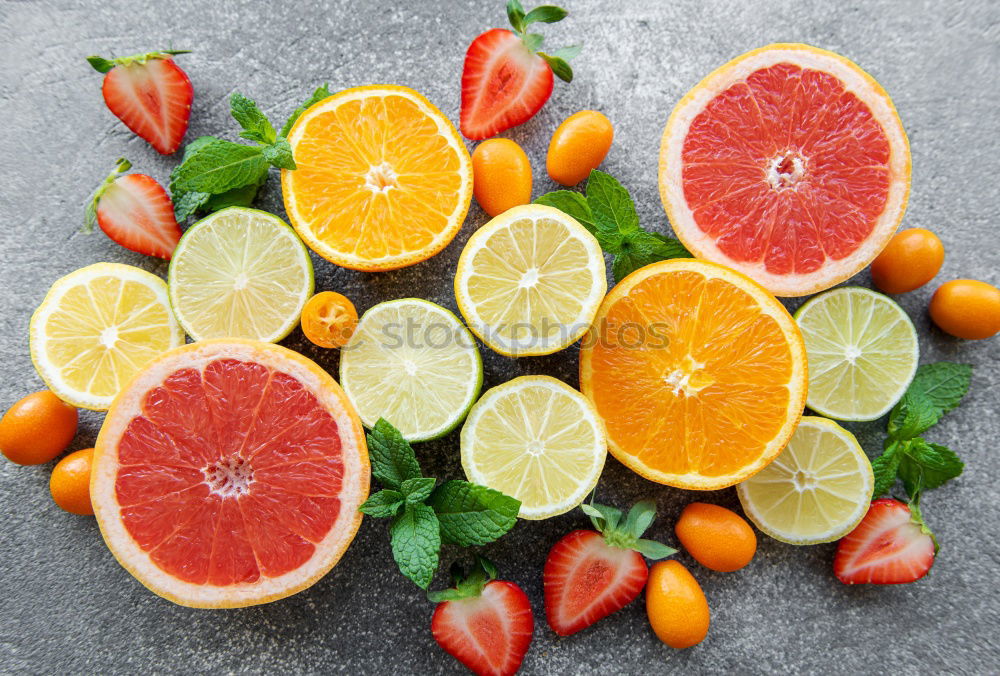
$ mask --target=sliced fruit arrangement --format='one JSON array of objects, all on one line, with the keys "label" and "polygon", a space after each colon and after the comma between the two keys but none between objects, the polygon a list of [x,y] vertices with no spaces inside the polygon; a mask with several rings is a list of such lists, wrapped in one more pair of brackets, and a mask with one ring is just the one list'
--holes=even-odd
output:
[{"label": "sliced fruit arrangement", "polygon": [[342,352],[340,364],[341,383],[367,427],[372,427],[380,417],[391,421],[408,442],[423,441],[443,436],[459,425],[480,393],[483,375],[482,362],[474,338],[451,312],[431,302],[418,299],[402,299],[377,304],[364,313],[350,341]]},{"label": "sliced fruit arrangement", "polygon": [[564,513],[579,505],[596,484],[604,465],[607,449],[603,426],[590,403],[578,392],[556,379],[546,376],[521,376],[487,391],[471,410],[461,432],[462,465],[469,481],[496,489],[521,501],[520,517],[524,519],[542,519]]},{"label": "sliced fruit arrangement", "polygon": [[871,464],[853,435],[832,421],[820,417],[804,416],[786,448],[768,466],[738,486],[737,491],[745,513],[760,530],[781,541],[799,545],[814,544],[836,540],[852,530],[864,517],[873,494],[874,478]]},{"label": "sliced fruit arrangement", "polygon": [[0,451],[10,461],[20,465],[37,465],[49,462],[60,454],[69,446],[76,434],[78,425],[78,411],[47,389],[25,396],[9,408],[0,420]]},{"label": "sliced fruit arrangement", "polygon": [[889,96],[873,78],[843,56],[803,44],[773,44],[744,54],[711,73],[676,105],[663,134],[658,166],[661,199],[678,237],[696,256],[727,265],[751,277],[773,293],[783,296],[800,296],[824,290],[858,273],[882,250],[899,225],[905,209],[910,185],[910,154],[906,135]]},{"label": "sliced fruit arrangement", "polygon": [[552,180],[565,186],[575,186],[589,176],[591,171],[597,168],[603,161],[611,147],[614,131],[610,121],[602,112],[591,110],[582,110],[570,116],[559,125],[553,134],[548,147],[546,158],[547,173]]},{"label": "sliced fruit arrangement", "polygon": [[937,546],[932,534],[924,524],[919,511],[895,499],[879,499],[872,502],[862,522],[839,542],[834,561],[834,571],[838,579],[845,584],[901,584],[916,581],[927,574],[934,562]]},{"label": "sliced fruit arrangement", "polygon": [[470,156],[452,123],[420,93],[402,86],[374,85],[341,91],[312,105],[300,115],[287,134],[297,169],[282,171],[282,190],[288,218],[311,249],[336,265],[367,271],[389,270],[415,264],[434,255],[449,243],[461,227],[471,201],[473,181]]},{"label": "sliced fruit arrangement", "polygon": [[110,409],[96,444],[90,489],[94,509],[105,541],[121,565],[155,593],[184,606],[213,608],[246,606],[276,600],[307,588],[333,567],[352,540],[362,518],[358,508],[368,495],[369,465],[362,425],[344,392],[324,370],[301,355],[270,343],[222,338],[176,348],[146,365]]},{"label": "sliced fruit arrangement", "polygon": [[98,263],[77,270],[56,281],[32,317],[29,330],[31,356],[36,369],[49,388],[64,401],[81,408],[105,410],[125,384],[149,361],[165,351],[183,344],[185,337],[170,308],[166,284],[158,277],[136,267],[114,263]]},{"label": "sliced fruit arrangement", "polygon": [[751,477],[776,457],[793,433],[801,415],[806,392],[806,353],[798,327],[781,304],[751,279],[720,265],[685,258],[649,264],[622,280],[606,297],[580,352],[580,389],[592,402],[607,427],[609,447],[617,459],[649,480],[686,489],[719,489]]},{"label": "sliced fruit arrangement", "polygon": [[594,236],[567,213],[548,206],[532,204],[510,209],[483,226],[471,236],[460,256],[454,283],[458,306],[470,329],[494,351],[507,356],[545,355],[566,348],[587,332],[607,288],[606,274],[600,246]]},{"label": "sliced fruit arrangement", "polygon": [[646,609],[649,622],[655,634],[662,642],[675,649],[685,649],[698,644],[706,637],[710,623],[710,610],[702,588],[684,565],[675,560],[656,562],[650,569],[646,592]]},{"label": "sliced fruit arrangement", "polygon": [[132,251],[169,260],[182,235],[181,230],[175,218],[173,204],[165,189],[150,176],[142,174],[123,174],[132,167],[128,160],[121,158],[112,172],[98,188],[88,206],[85,227],[89,231],[96,222],[104,233],[118,244]]},{"label": "sliced fruit arrangement", "polygon": [[502,137],[485,141],[477,146],[472,155],[472,161],[474,181],[474,195],[478,204],[489,216],[494,217],[515,206],[524,205],[531,201],[532,181],[531,164],[524,150],[514,141]]},{"label": "sliced fruit arrangement", "polygon": [[308,252],[293,230],[281,219],[269,213],[243,207],[230,207],[205,217],[187,230],[177,247],[168,272],[170,300],[179,322],[194,340],[229,337],[275,342],[287,336],[299,322],[303,307],[314,291],[313,267]]},{"label": "sliced fruit arrangement", "polygon": [[796,311],[795,317],[806,345],[809,369],[809,385],[806,405],[814,411],[832,419],[855,421],[873,420],[887,413],[905,392],[917,369],[919,358],[919,347],[915,328],[902,308],[886,296],[860,287],[844,287],[835,289],[810,299]]},{"label": "sliced fruit arrangement", "polygon": [[106,74],[101,88],[106,105],[129,129],[148,142],[161,154],[171,154],[177,150],[187,130],[193,98],[193,88],[187,74],[173,61],[173,56],[189,52],[179,50],[164,50],[132,56],[110,59],[92,55],[86,59],[96,71]]},{"label": "sliced fruit arrangement", "polygon": [[748,523],[736,513],[722,506],[699,502],[687,504],[674,527],[678,539],[685,549],[698,563],[712,570],[722,572],[730,572],[741,569],[750,563],[756,551],[757,544],[756,535]]}]

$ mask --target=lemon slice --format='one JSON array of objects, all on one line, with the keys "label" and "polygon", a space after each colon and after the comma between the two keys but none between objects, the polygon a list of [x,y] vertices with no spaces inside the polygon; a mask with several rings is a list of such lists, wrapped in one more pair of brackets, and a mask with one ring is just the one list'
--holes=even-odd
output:
[{"label": "lemon slice", "polygon": [[56,281],[31,319],[29,333],[31,357],[38,372],[49,388],[62,399],[75,406],[95,410],[107,410],[116,395],[143,366],[161,353],[184,343],[184,336],[169,307],[166,284],[159,277],[133,266],[114,263],[98,263],[77,270]]},{"label": "lemon slice", "polygon": [[454,429],[465,417],[481,389],[483,373],[481,359],[474,338],[451,312],[431,302],[418,299],[402,299],[380,303],[364,313],[349,343],[341,351],[340,382],[367,427],[371,427],[382,417],[395,426],[408,441],[415,442],[440,437]]},{"label": "lemon slice", "polygon": [[597,240],[577,221],[563,212],[548,206],[531,204],[512,208],[493,219],[472,235],[461,254],[455,279],[455,292],[459,308],[471,330],[493,350],[508,357],[550,354],[569,346],[587,331],[607,290],[604,258]]},{"label": "lemon slice", "polygon": [[461,451],[463,468],[469,480],[499,490],[521,501],[520,518],[542,519],[567,512],[580,504],[597,483],[605,462],[607,445],[604,428],[591,404],[583,395],[556,379],[546,376],[522,376],[488,390],[472,408],[461,433]]},{"label": "lemon slice", "polygon": [[760,530],[783,542],[801,545],[822,543],[837,540],[853,530],[865,515],[872,497],[874,478],[870,462],[853,435],[831,420],[813,416],[804,416],[787,446],[775,460],[757,474],[737,486],[738,495],[746,514]]},{"label": "lemon slice", "polygon": [[276,342],[288,335],[298,323],[302,308],[314,291],[313,267],[306,248],[292,229],[279,218],[263,211],[240,207],[231,207],[212,214],[194,224],[182,237],[172,256],[168,276],[170,301],[178,320],[186,332],[195,340],[230,337]]},{"label": "lemon slice", "polygon": [[859,421],[874,420],[887,413],[905,392],[917,369],[919,356],[916,331],[908,316],[897,304],[884,295],[859,287],[842,287],[816,296],[801,306],[794,316],[800,328],[806,346],[809,378],[806,406],[816,412],[836,420]]}]

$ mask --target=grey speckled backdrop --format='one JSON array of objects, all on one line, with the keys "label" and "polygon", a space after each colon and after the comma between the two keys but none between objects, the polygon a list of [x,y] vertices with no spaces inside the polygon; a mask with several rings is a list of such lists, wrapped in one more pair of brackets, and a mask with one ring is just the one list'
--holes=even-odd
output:
[{"label": "grey speckled backdrop", "polygon": [[[920,583],[896,588],[844,587],[830,573],[834,545],[794,548],[763,537],[752,565],[737,574],[712,574],[681,554],[703,585],[714,614],[708,639],[681,653],[659,644],[647,626],[642,600],[577,636],[558,640],[544,623],[540,573],[547,550],[560,535],[585,523],[579,512],[541,523],[523,522],[487,552],[531,597],[539,624],[523,672],[537,674],[700,672],[996,672],[1000,665],[1000,608],[994,588],[1000,565],[997,439],[1000,339],[970,344],[949,338],[930,326],[925,309],[934,286],[947,279],[970,276],[1000,284],[998,156],[1000,152],[1000,4],[996,0],[863,2],[859,0],[674,0],[647,4],[568,0],[570,19],[544,30],[553,45],[585,38],[573,85],[557,84],[550,103],[531,122],[510,132],[535,162],[535,195],[553,188],[542,161],[549,136],[560,119],[581,108],[602,109],[614,122],[617,138],[604,166],[631,188],[645,226],[669,231],[656,189],[656,156],[661,130],[674,103],[712,68],[749,49],[775,41],[803,41],[843,53],[873,74],[893,96],[913,145],[913,190],[904,226],[926,226],[939,233],[949,253],[935,283],[900,299],[921,332],[922,361],[961,360],[977,365],[969,398],[929,435],[957,450],[967,463],[966,475],[924,498],[925,512],[943,547],[931,575]],[[328,80],[334,88],[385,82],[414,86],[456,120],[464,47],[479,31],[505,23],[502,0],[450,2],[313,2],[2,0],[0,9],[0,113],[5,174],[0,194],[0,406],[42,386],[28,358],[28,317],[54,279],[93,261],[122,261],[165,275],[166,265],[119,248],[101,234],[78,235],[85,198],[121,154],[163,182],[174,163],[133,136],[103,107],[98,76],[82,59],[89,53],[124,55],[169,46],[196,50],[180,59],[197,91],[189,135],[234,133],[226,99],[236,89],[256,99],[268,114],[282,120],[315,85]],[[200,611],[181,608],[150,594],[113,561],[92,519],[61,513],[47,494],[48,467],[24,468],[0,461],[0,672],[238,672],[459,673],[459,665],[440,651],[429,634],[430,603],[393,569],[384,521],[367,520],[340,565],[310,590],[272,605],[235,611]],[[424,264],[388,274],[360,274],[316,260],[317,288],[343,290],[362,310],[381,300],[416,294],[455,309],[450,281],[464,241],[486,218],[474,204],[462,233],[444,252]],[[651,535],[672,542],[672,525],[682,506],[696,498],[736,506],[734,490],[698,496],[643,481],[609,457],[600,497],[618,504],[653,495],[662,509]],[[487,387],[526,373],[548,373],[576,386],[576,351],[516,361],[484,351]],[[426,468],[440,476],[460,476],[456,435],[417,448]],[[337,354],[312,348],[297,331],[286,341],[335,373]],[[86,413],[73,448],[93,446],[102,416]],[[878,451],[884,423],[851,425],[869,452]],[[260,198],[260,207],[284,215],[274,176]]]}]

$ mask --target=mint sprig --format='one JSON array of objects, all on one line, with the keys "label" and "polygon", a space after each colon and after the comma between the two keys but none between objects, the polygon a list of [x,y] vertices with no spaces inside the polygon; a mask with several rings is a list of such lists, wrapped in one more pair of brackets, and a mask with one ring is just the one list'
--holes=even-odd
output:
[{"label": "mint sprig", "polygon": [[592,169],[588,179],[585,196],[574,191],[560,190],[547,193],[534,200],[535,203],[554,207],[572,216],[593,234],[604,251],[613,255],[612,272],[616,282],[621,280],[635,270],[657,261],[675,258],[689,258],[694,257],[678,240],[645,230],[640,225],[634,202],[623,185],[607,173]]},{"label": "mint sprig", "polygon": [[665,558],[677,552],[677,550],[654,540],[640,538],[652,523],[655,517],[655,503],[651,500],[644,500],[635,504],[624,518],[620,509],[593,503],[581,505],[581,510],[589,516],[595,529],[602,534],[606,543],[610,546],[622,549],[632,549],[653,560]]},{"label": "mint sprig", "polygon": [[550,53],[539,51],[544,41],[542,34],[528,32],[530,25],[534,23],[553,23],[561,21],[568,15],[568,11],[560,7],[552,5],[543,5],[526,12],[519,0],[508,0],[506,7],[508,19],[514,31],[520,38],[529,51],[536,53],[546,61],[554,75],[567,82],[571,82],[573,78],[573,72],[568,61],[580,53],[582,46],[576,45],[558,49]]},{"label": "mint sprig", "polygon": [[386,420],[380,418],[367,436],[372,473],[384,489],[371,495],[359,509],[365,514],[377,518],[391,518],[390,533],[393,555],[401,572],[419,586],[426,589],[438,568],[441,543],[465,546],[480,546],[495,541],[515,525],[521,502],[491,488],[460,480],[451,480],[437,486],[437,479],[424,476],[412,448],[397,429]]}]

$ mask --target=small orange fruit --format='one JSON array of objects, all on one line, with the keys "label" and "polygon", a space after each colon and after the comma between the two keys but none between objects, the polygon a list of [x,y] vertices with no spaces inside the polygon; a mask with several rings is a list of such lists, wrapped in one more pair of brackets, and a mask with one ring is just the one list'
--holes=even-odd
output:
[{"label": "small orange fruit", "polygon": [[969,340],[978,340],[993,337],[1000,329],[1000,289],[982,281],[967,279],[960,279],[947,282],[939,287],[932,297],[929,308],[931,318],[940,329],[956,337]]},{"label": "small orange fruit", "polygon": [[94,511],[90,500],[90,479],[93,460],[94,448],[88,448],[73,452],[61,460],[54,468],[50,478],[50,489],[53,499],[59,507],[68,512],[80,515],[93,515]]},{"label": "small orange fruit", "polygon": [[710,613],[706,598],[698,582],[682,564],[675,560],[656,562],[650,569],[646,589],[646,610],[651,627],[659,639],[674,649],[684,649],[700,643],[707,634],[710,622]]},{"label": "small orange fruit", "polygon": [[13,405],[0,420],[0,450],[12,462],[22,465],[35,465],[49,462],[65,450],[76,434],[78,422],[77,409],[61,400],[49,390],[43,390],[26,396]]},{"label": "small orange fruit", "polygon": [[317,346],[329,348],[340,348],[347,344],[358,324],[358,314],[352,302],[340,293],[325,291],[314,295],[304,306],[301,315],[301,327],[306,337]]},{"label": "small orange fruit", "polygon": [[889,242],[885,249],[876,257],[871,266],[871,273],[874,284],[885,293],[898,294],[914,290],[928,283],[939,271],[944,259],[944,248],[939,238],[931,231],[920,228],[912,228],[897,233]]},{"label": "small orange fruit", "polygon": [[556,182],[566,186],[573,186],[587,178],[591,171],[599,166],[609,151],[613,138],[613,127],[609,119],[599,111],[585,110],[573,114],[561,123],[554,133],[548,148],[546,165],[549,176]]},{"label": "small orange fruit", "polygon": [[694,502],[686,506],[675,526],[675,532],[681,543],[696,561],[709,569],[722,572],[731,572],[746,566],[754,556],[757,544],[755,533],[746,520],[734,512],[721,506],[698,502]]},{"label": "small orange fruit", "polygon": [[516,142],[505,138],[495,138],[483,142],[477,146],[472,155],[473,177],[473,192],[478,203],[487,214],[494,217],[515,206],[527,204],[531,200],[532,176],[530,162],[525,152]]}]

